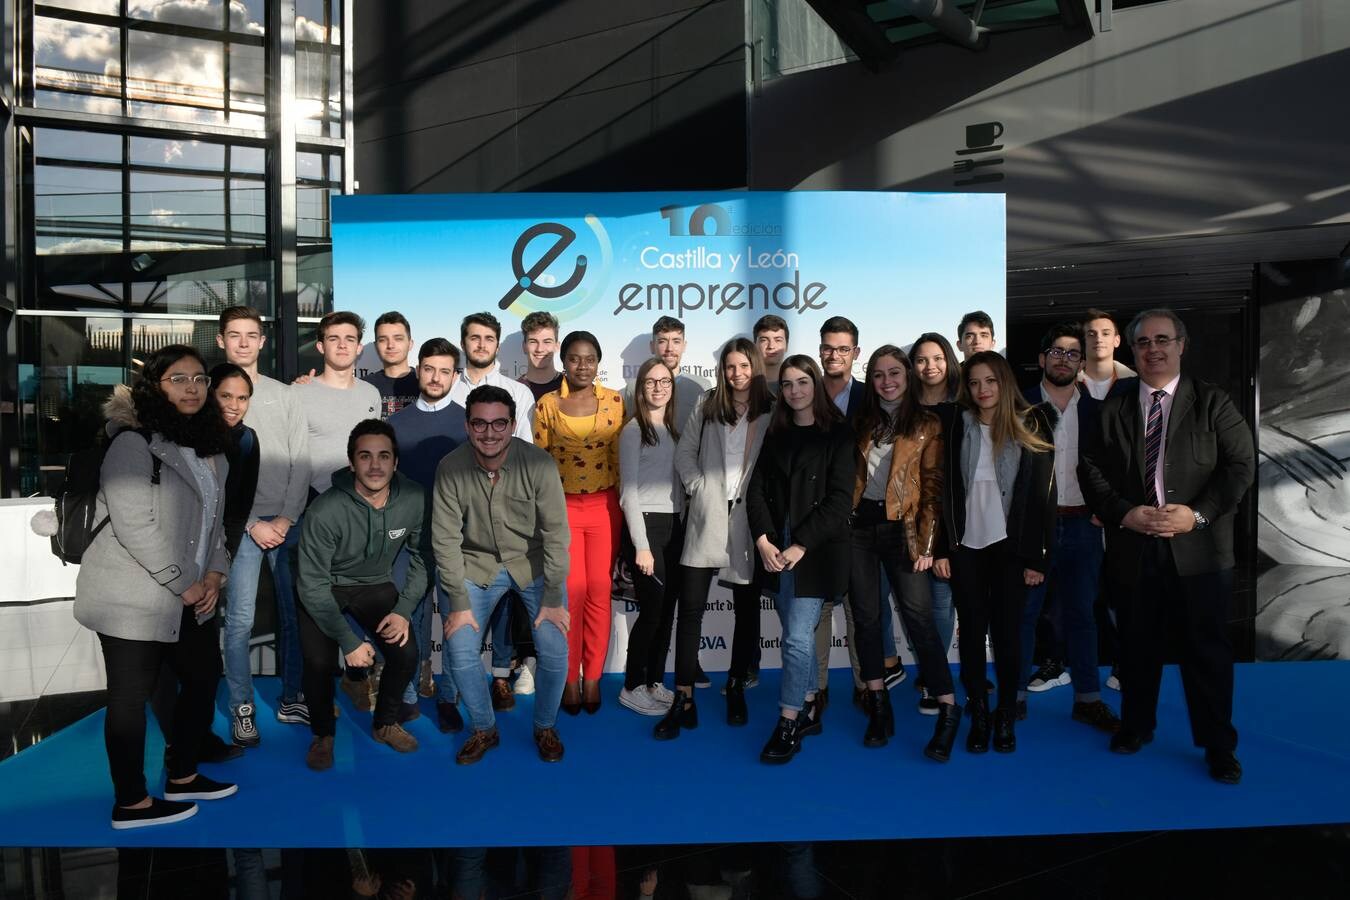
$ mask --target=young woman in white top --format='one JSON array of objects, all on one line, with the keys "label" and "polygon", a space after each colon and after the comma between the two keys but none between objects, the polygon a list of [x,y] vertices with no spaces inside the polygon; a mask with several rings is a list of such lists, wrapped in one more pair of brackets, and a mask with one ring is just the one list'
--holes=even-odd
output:
[{"label": "young woman in white top", "polygon": [[1042,583],[1048,569],[1057,509],[1050,421],[1041,405],[1030,409],[1019,392],[1010,364],[997,352],[985,351],[974,354],[965,364],[957,402],[961,410],[944,437],[944,547],[936,552],[935,570],[950,578],[960,623],[958,647],[970,721],[967,751],[986,753],[991,739],[985,675],[985,633],[992,638],[999,703],[993,715],[994,750],[1013,752],[1020,653],[1020,617],[1027,587]]},{"label": "young woman in white top", "polygon": [[654,730],[654,737],[664,740],[678,737],[680,729],[698,726],[693,696],[705,603],[714,577],[732,583],[735,624],[726,691],[728,724],[744,725],[748,718],[744,696],[744,681],[754,660],[760,633],[759,597],[762,574],[751,540],[744,499],[764,437],[772,401],[765,381],[763,359],[756,345],[743,337],[726,343],[720,354],[716,386],[699,399],[684,427],[674,463],[689,498],[684,546],[680,558],[682,579],[676,635],[676,698],[669,711]]},{"label": "young woman in white top", "polygon": [[624,687],[619,696],[620,703],[641,715],[663,715],[670,706],[674,696],[664,685],[665,666],[679,591],[679,560],[684,538],[683,522],[684,491],[675,469],[674,460],[679,433],[675,417],[674,374],[658,357],[652,357],[638,369],[634,394],[635,416],[626,423],[620,435],[620,503],[626,526],[621,542],[623,556],[632,573],[639,614],[629,634]]}]

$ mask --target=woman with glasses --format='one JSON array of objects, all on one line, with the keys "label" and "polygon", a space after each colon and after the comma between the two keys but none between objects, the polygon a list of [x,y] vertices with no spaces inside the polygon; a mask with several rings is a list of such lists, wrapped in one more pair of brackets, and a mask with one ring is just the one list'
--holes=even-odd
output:
[{"label": "woman with glasses", "polygon": [[988,630],[993,645],[998,701],[993,717],[993,746],[999,753],[1015,750],[1016,699],[1020,666],[1020,622],[1026,590],[1042,583],[1049,566],[1057,510],[1051,420],[1042,406],[1028,407],[1019,390],[1010,364],[995,351],[981,351],[967,359],[958,397],[960,414],[944,437],[944,494],[942,507],[949,557],[934,563],[949,573],[961,624],[958,650],[970,724],[966,747],[972,753],[987,752],[990,742],[990,720],[985,683],[985,635]]},{"label": "woman with glasses", "polygon": [[893,711],[884,683],[880,609],[890,603],[878,579],[878,568],[883,569],[919,665],[921,681],[939,705],[940,716],[935,735],[926,752],[931,758],[947,760],[961,717],[945,652],[935,627],[927,574],[932,566],[940,515],[942,482],[942,438],[939,418],[919,406],[916,389],[910,389],[912,371],[908,357],[897,347],[886,344],[873,352],[867,363],[862,409],[858,418],[857,475],[852,491],[852,565],[849,593],[857,637],[860,667],[867,691],[868,722],[863,745],[878,748],[894,733]]},{"label": "woman with glasses", "polygon": [[827,393],[819,365],[807,355],[794,355],[784,360],[779,373],[779,397],[768,427],[768,438],[751,477],[746,504],[753,540],[768,581],[777,589],[775,605],[782,624],[782,679],[780,693],[780,718],[760,757],[764,763],[786,763],[799,751],[801,738],[822,731],[817,694],[819,688],[814,636],[825,601],[839,599],[849,588],[850,553],[847,523],[856,466],[854,436]]},{"label": "woman with glasses", "polygon": [[629,634],[624,688],[618,699],[625,706],[643,715],[662,715],[670,707],[674,695],[664,686],[664,675],[679,587],[679,557],[685,537],[681,517],[685,495],[674,466],[675,448],[679,438],[673,395],[674,374],[658,357],[646,360],[637,372],[633,418],[624,426],[620,439],[620,503],[627,524],[623,542],[624,557],[632,573],[639,614]]},{"label": "woman with glasses", "polygon": [[602,353],[598,339],[587,331],[575,331],[565,337],[560,345],[565,377],[559,390],[543,396],[535,406],[534,443],[549,452],[557,462],[566,499],[572,565],[567,578],[567,604],[570,615],[568,673],[561,704],[564,711],[575,716],[583,706],[589,714],[601,707],[600,682],[609,646],[611,627],[611,573],[617,552],[620,517],[617,487],[619,474],[619,436],[625,419],[622,394],[597,383]]},{"label": "woman with glasses", "polygon": [[678,738],[681,729],[698,726],[693,690],[696,679],[704,609],[714,577],[731,583],[735,621],[726,692],[728,724],[743,725],[749,720],[744,696],[745,678],[754,660],[759,641],[759,600],[761,573],[751,541],[744,499],[763,441],[772,400],[765,381],[763,359],[756,345],[743,337],[726,342],[720,353],[716,385],[698,400],[681,432],[674,463],[688,497],[685,539],[680,559],[682,578],[676,634],[676,695],[669,711],[653,731],[658,740]]},{"label": "woman with glasses", "polygon": [[[215,611],[228,568],[222,524],[230,433],[217,408],[208,402],[209,379],[199,352],[185,345],[170,345],[149,356],[133,388],[118,386],[104,408],[110,441],[102,463],[96,509],[97,532],[84,555],[77,579],[74,613],[78,621],[98,634],[103,653],[108,695],[104,732],[115,797],[110,823],[117,830],[181,821],[197,813],[194,800],[217,799],[236,793],[236,785],[214,781],[196,770],[214,714],[213,701],[222,670]],[[145,707],[166,660],[181,685],[174,710],[163,800],[148,794],[144,772]]]}]

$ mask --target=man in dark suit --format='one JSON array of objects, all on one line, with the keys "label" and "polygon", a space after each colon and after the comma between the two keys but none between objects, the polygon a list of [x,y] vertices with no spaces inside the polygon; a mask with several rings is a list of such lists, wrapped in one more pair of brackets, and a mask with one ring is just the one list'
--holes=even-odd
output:
[{"label": "man in dark suit", "polygon": [[1140,375],[1102,403],[1100,439],[1082,454],[1078,473],[1087,504],[1107,527],[1107,579],[1122,592],[1122,728],[1111,740],[1111,750],[1132,754],[1152,740],[1164,653],[1171,638],[1180,646],[1181,671],[1194,743],[1204,749],[1211,777],[1228,784],[1240,782],[1241,768],[1236,757],[1237,734],[1232,724],[1233,655],[1226,631],[1234,568],[1233,521],[1236,508],[1253,481],[1255,462],[1251,429],[1225,392],[1181,373],[1181,359],[1188,345],[1185,325],[1170,309],[1152,309],[1137,315],[1126,331]]},{"label": "man in dark suit", "polygon": [[842,316],[834,316],[825,321],[820,330],[819,355],[826,391],[850,425],[854,424],[862,406],[864,390],[863,382],[853,377],[853,366],[860,354],[858,329],[852,321]]}]

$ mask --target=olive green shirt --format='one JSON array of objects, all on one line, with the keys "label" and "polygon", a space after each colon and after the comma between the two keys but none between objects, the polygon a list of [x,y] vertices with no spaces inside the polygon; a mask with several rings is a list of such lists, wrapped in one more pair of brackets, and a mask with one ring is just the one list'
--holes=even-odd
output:
[{"label": "olive green shirt", "polygon": [[517,437],[511,440],[495,480],[476,462],[471,444],[465,443],[445,456],[437,467],[432,502],[432,547],[444,590],[448,594],[451,612],[471,609],[465,580],[486,587],[505,569],[518,587],[526,587],[542,575],[544,582],[541,604],[545,607],[564,606],[569,539],[565,500],[557,465],[549,453]]}]

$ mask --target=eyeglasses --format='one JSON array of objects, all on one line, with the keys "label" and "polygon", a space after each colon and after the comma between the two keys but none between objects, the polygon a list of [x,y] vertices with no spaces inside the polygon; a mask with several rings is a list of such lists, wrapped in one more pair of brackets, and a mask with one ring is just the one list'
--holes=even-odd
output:
[{"label": "eyeglasses", "polygon": [[210,383],[210,378],[207,374],[188,375],[179,373],[160,379],[161,383],[167,381],[177,387],[181,387],[186,385],[192,383],[200,387],[207,387]]},{"label": "eyeglasses", "polygon": [[477,434],[483,434],[490,428],[495,433],[501,433],[505,431],[511,423],[509,419],[501,418],[489,420],[478,418],[469,419],[469,425],[472,431]]},{"label": "eyeglasses", "polygon": [[1145,337],[1139,337],[1134,342],[1134,347],[1140,350],[1148,350],[1151,346],[1161,350],[1165,350],[1175,343],[1179,343],[1181,339],[1163,335],[1152,339]]},{"label": "eyeglasses", "polygon": [[669,388],[673,385],[673,380],[667,376],[662,378],[648,378],[643,380],[644,387],[657,388]]},{"label": "eyeglasses", "polygon": [[856,348],[851,346],[847,347],[835,347],[821,344],[818,349],[821,356],[826,357],[831,357],[836,356],[841,357],[845,357],[854,352]]},{"label": "eyeglasses", "polygon": [[1067,350],[1060,348],[1051,348],[1044,352],[1048,359],[1065,360],[1072,363],[1076,363],[1082,359],[1082,352],[1075,350]]}]

